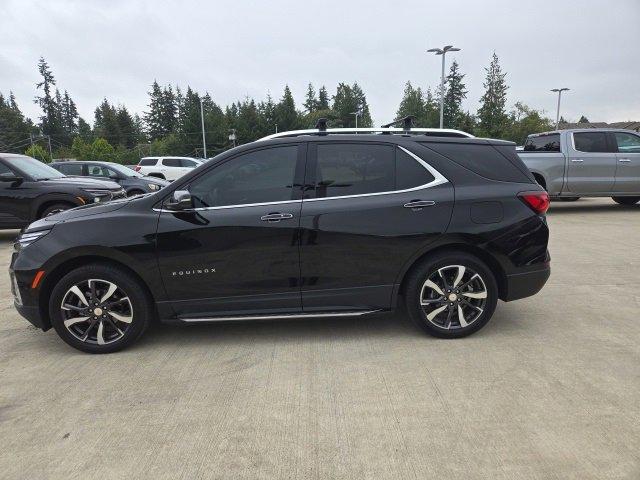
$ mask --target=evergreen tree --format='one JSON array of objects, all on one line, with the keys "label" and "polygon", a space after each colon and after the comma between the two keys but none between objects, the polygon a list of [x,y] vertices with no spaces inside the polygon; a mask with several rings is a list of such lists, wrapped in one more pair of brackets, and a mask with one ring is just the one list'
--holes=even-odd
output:
[{"label": "evergreen tree", "polygon": [[309,83],[305,101],[303,104],[305,110],[308,114],[313,112],[317,110],[319,104],[314,87],[311,83]]},{"label": "evergreen tree", "polygon": [[120,145],[128,149],[134,148],[137,144],[138,137],[133,117],[129,113],[125,106],[121,104],[116,111],[116,121],[117,123],[119,136],[118,141],[115,145]]},{"label": "evergreen tree", "polygon": [[279,103],[276,105],[275,110],[276,123],[278,124],[278,130],[280,131],[293,130],[297,128],[299,119],[298,118],[298,113],[295,107],[295,101],[287,84],[284,90],[283,96]]},{"label": "evergreen tree", "polygon": [[78,137],[84,141],[89,142],[93,141],[93,135],[91,127],[82,117],[78,117]]},{"label": "evergreen tree", "polygon": [[330,108],[329,101],[329,96],[325,86],[322,86],[319,91],[318,98],[318,103],[316,109],[317,110],[327,110]]},{"label": "evergreen tree", "polygon": [[583,114],[578,121],[578,123],[590,123],[588,119]]},{"label": "evergreen tree", "polygon": [[94,127],[94,133],[96,137],[104,139],[111,145],[117,145],[122,143],[122,134],[120,130],[116,108],[110,104],[106,98],[95,110]]},{"label": "evergreen tree", "polygon": [[178,119],[178,106],[176,97],[170,84],[163,91],[162,97],[161,110],[162,128],[165,134],[173,133],[177,131]]},{"label": "evergreen tree", "polygon": [[270,94],[267,94],[267,98],[266,102],[262,102],[258,105],[258,109],[260,125],[260,130],[261,136],[265,136],[270,134],[275,133],[276,117],[276,112],[275,114],[276,107]]},{"label": "evergreen tree", "polygon": [[408,116],[413,116],[415,125],[422,127],[425,125],[426,116],[427,116],[425,99],[422,90],[418,87],[417,89],[413,87],[410,81],[407,81],[405,85],[403,96],[396,114],[396,121]]},{"label": "evergreen tree", "polygon": [[499,62],[498,57],[494,52],[490,66],[486,70],[487,74],[484,84],[485,92],[480,101],[481,105],[477,113],[480,132],[484,136],[498,138],[502,138],[505,134],[505,128],[508,122],[508,117],[506,111],[506,94],[508,87],[505,80],[506,74],[502,72]]},{"label": "evergreen tree", "polygon": [[38,90],[42,89],[42,95],[35,97],[34,102],[38,104],[42,110],[43,114],[40,118],[40,127],[43,133],[47,135],[59,135],[63,133],[60,118],[59,105],[53,92],[53,88],[56,84],[55,78],[49,66],[43,57],[40,57],[38,64],[38,70],[43,80],[35,85]]},{"label": "evergreen tree", "polygon": [[69,139],[78,134],[78,119],[79,117],[76,105],[65,89],[62,99],[62,122],[66,137]]},{"label": "evergreen tree", "polygon": [[16,152],[20,152],[25,144],[30,143],[30,135],[34,129],[30,120],[24,117],[18,106],[12,91],[9,95],[9,99],[5,99],[0,91],[0,151]]},{"label": "evergreen tree", "polygon": [[444,128],[458,128],[461,118],[462,112],[461,108],[462,100],[466,98],[467,91],[463,80],[465,75],[460,73],[458,64],[455,59],[451,66],[450,71],[446,79],[446,88],[444,100],[444,106],[443,110],[444,124]]},{"label": "evergreen tree", "polygon": [[[352,92],[355,100],[356,108],[357,109],[353,111],[360,113],[358,120],[358,127],[372,127],[373,124],[365,94],[356,81],[352,87]],[[355,125],[355,118],[354,120],[354,127]]]},{"label": "evergreen tree", "polygon": [[336,93],[333,98],[333,106],[332,108],[335,113],[338,125],[332,125],[339,127],[355,127],[355,119],[354,112],[358,112],[358,101],[355,96],[352,87],[345,83],[339,83],[337,87]]},{"label": "evergreen tree", "polygon": [[149,107],[149,111],[144,113],[144,119],[150,139],[152,140],[159,139],[167,133],[164,128],[163,121],[163,101],[164,99],[163,92],[158,83],[154,81],[150,92],[148,92],[150,98]]}]

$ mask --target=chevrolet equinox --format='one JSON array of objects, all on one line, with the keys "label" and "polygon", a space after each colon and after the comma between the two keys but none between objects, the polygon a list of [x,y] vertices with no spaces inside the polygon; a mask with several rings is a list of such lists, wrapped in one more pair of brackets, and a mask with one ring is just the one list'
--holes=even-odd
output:
[{"label": "chevrolet equinox", "polygon": [[80,350],[95,353],[113,352],[132,344],[152,321],[183,324],[223,321],[360,316],[402,307],[416,324],[430,334],[444,338],[464,337],[482,328],[493,315],[498,299],[509,301],[537,294],[549,277],[548,230],[545,214],[550,199],[516,154],[513,142],[475,138],[462,132],[422,129],[331,129],[321,128],[281,133],[226,151],[158,192],[138,197],[88,205],[52,215],[28,225],[16,240],[9,272],[17,311],[44,332],[52,326],[65,342]]}]

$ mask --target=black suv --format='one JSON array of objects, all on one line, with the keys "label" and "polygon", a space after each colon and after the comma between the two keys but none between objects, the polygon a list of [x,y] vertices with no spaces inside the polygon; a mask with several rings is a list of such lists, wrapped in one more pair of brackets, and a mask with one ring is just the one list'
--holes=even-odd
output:
[{"label": "black suv", "polygon": [[55,162],[49,165],[68,176],[86,176],[105,179],[113,181],[122,186],[128,196],[131,196],[155,192],[168,185],[170,182],[156,177],[146,176],[139,173],[132,169],[122,165],[111,162],[91,161],[67,161],[63,162]]},{"label": "black suv", "polygon": [[17,240],[10,268],[16,307],[22,315],[44,331],[53,326],[62,339],[77,349],[96,353],[116,351],[136,341],[151,321],[187,323],[305,317],[348,317],[392,310],[401,303],[418,326],[441,338],[462,337],[478,330],[490,320],[498,299],[509,301],[537,294],[549,277],[548,230],[544,214],[550,200],[515,153],[514,144],[503,141],[428,134],[384,128],[370,134],[338,134],[316,129],[302,132],[280,134],[227,151],[155,194],[74,209],[33,223]]},{"label": "black suv", "polygon": [[0,229],[17,228],[24,227],[33,221],[51,214],[85,204],[102,202],[125,197],[125,192],[118,184],[111,181],[68,177],[46,164],[28,156],[0,152]]}]

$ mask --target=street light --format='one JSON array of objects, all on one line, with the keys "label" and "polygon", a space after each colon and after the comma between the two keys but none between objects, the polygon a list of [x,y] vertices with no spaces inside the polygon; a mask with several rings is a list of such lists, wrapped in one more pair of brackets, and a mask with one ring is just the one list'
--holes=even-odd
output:
[{"label": "street light", "polygon": [[230,135],[228,136],[229,142],[230,140],[233,144],[234,149],[236,145],[236,140],[237,138],[236,133],[236,129],[230,129]]},{"label": "street light", "polygon": [[200,98],[201,116],[202,133],[203,147],[203,158],[206,159],[207,157],[206,143],[205,132],[204,114],[203,111],[203,101],[202,97]]},{"label": "street light", "polygon": [[442,71],[441,75],[440,96],[440,129],[444,128],[443,127],[443,121],[444,99],[444,93],[445,71],[445,56],[447,52],[461,51],[460,49],[449,45],[442,48],[433,48],[426,51],[429,53],[434,53],[437,55],[442,55]]},{"label": "street light", "polygon": [[358,128],[358,117],[361,116],[361,112],[357,111],[355,112],[351,112],[351,114],[355,116],[355,128]]},{"label": "street light", "polygon": [[557,88],[550,90],[550,91],[559,93],[558,94],[557,110],[556,123],[556,130],[558,129],[559,125],[560,111],[561,95],[563,91],[568,91],[571,89],[564,87],[562,88]]}]

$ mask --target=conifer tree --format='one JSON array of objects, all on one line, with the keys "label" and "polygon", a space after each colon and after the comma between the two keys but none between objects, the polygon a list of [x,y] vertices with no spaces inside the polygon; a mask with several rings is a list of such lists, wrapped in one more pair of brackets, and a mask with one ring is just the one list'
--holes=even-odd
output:
[{"label": "conifer tree", "polygon": [[477,113],[478,121],[478,126],[482,135],[488,137],[501,138],[505,135],[505,131],[508,121],[508,116],[506,112],[506,94],[508,87],[505,80],[506,74],[502,72],[498,57],[494,52],[490,66],[486,70],[486,76],[484,84],[485,92],[480,101],[481,105]]}]

